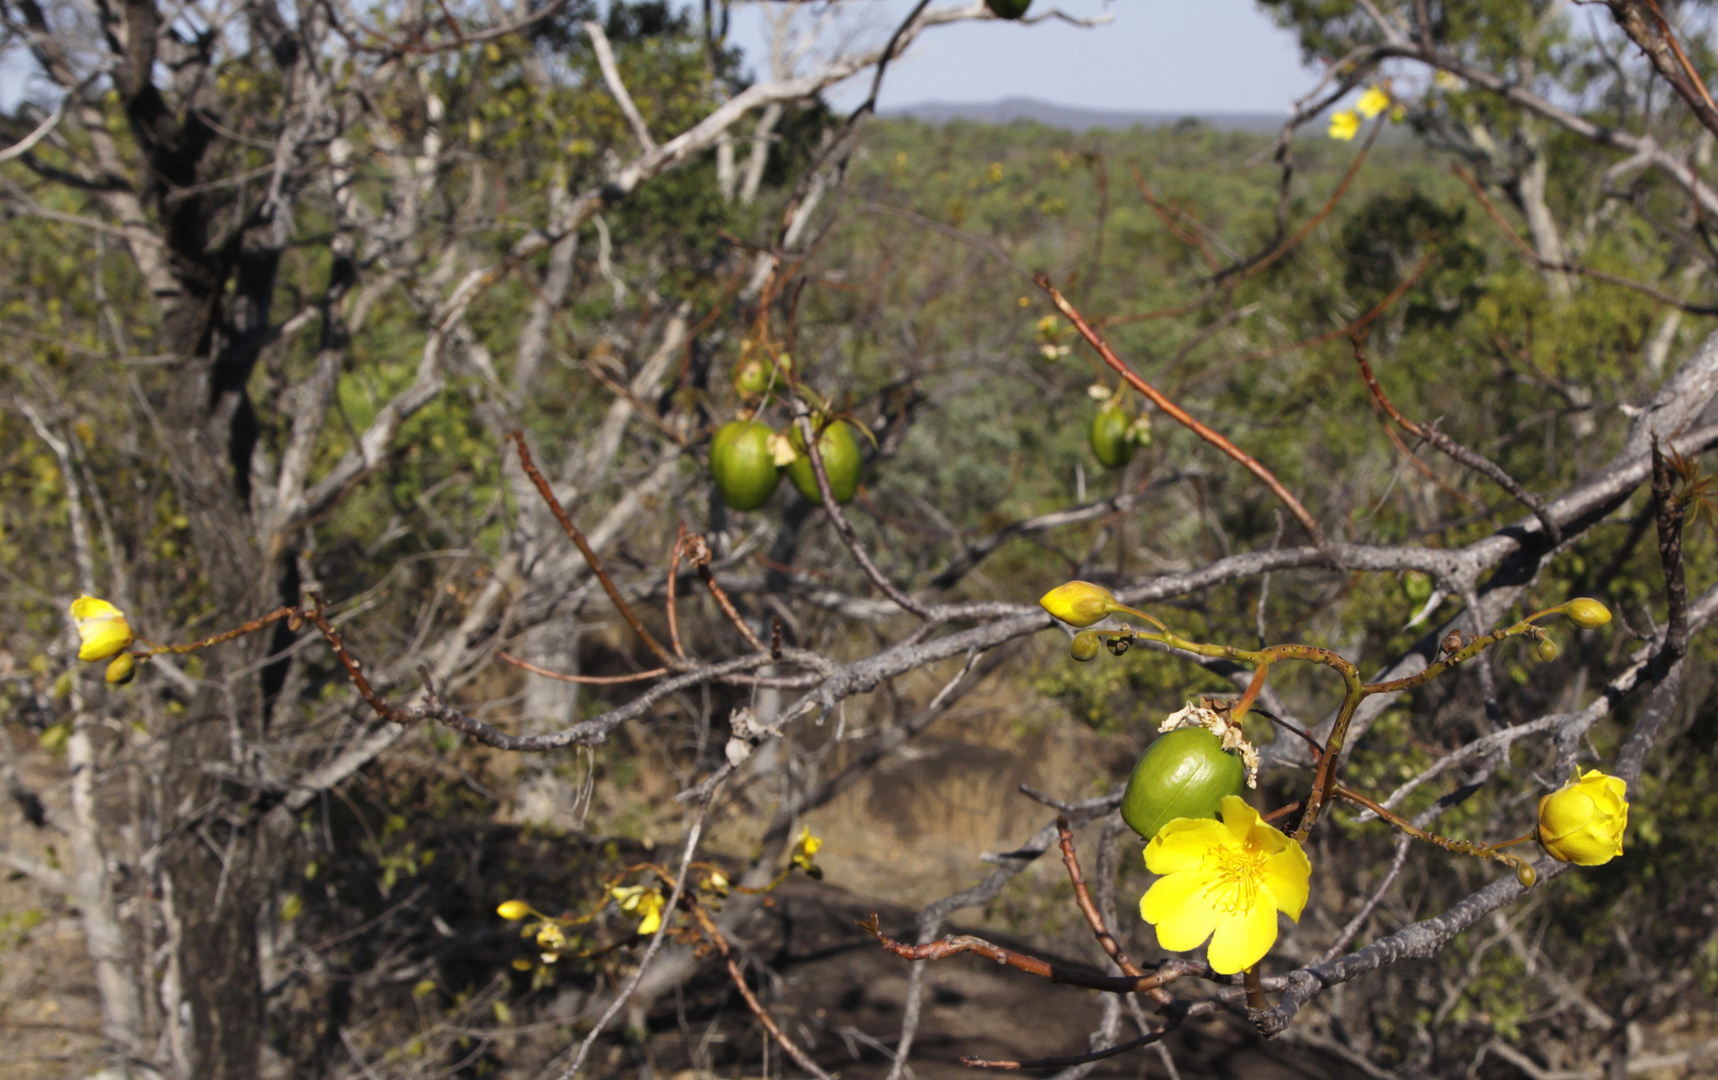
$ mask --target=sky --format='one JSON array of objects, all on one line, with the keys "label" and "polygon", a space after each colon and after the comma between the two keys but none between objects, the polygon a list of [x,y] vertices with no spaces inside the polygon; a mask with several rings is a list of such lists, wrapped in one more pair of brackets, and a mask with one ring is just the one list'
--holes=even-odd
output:
[{"label": "sky", "polygon": [[[1191,114],[1223,112],[1281,113],[1316,80],[1313,72],[1302,67],[1293,35],[1280,29],[1250,0],[1034,0],[1030,17],[1055,8],[1079,17],[1113,16],[1109,25],[1086,29],[1055,20],[1028,26],[996,20],[940,26],[922,35],[908,55],[890,67],[879,103],[885,109],[932,101],[982,103],[1018,95],[1078,107]],[[856,13],[825,35],[826,46],[857,43],[880,46],[913,5],[913,0],[869,0],[848,6]],[[753,58],[756,72],[766,74],[768,32],[761,4],[737,4],[732,39]],[[14,107],[23,88],[21,53],[0,54],[0,110]],[[850,107],[862,100],[870,84],[852,79],[830,95],[833,105]]]},{"label": "sky", "polygon": [[[1089,108],[1186,113],[1241,112],[1282,113],[1317,80],[1314,72],[1302,66],[1294,34],[1278,28],[1253,0],[1034,0],[1029,17],[1054,8],[1079,17],[1113,16],[1109,25],[1085,29],[1055,19],[1029,26],[995,20],[936,27],[922,35],[909,53],[888,70],[879,104],[885,109],[932,101],[978,103],[1018,96]],[[851,40],[879,46],[913,5],[912,0],[870,0],[861,5]],[[732,37],[761,66],[769,36],[759,4],[737,8]],[[869,80],[851,80],[830,96],[834,104],[851,106],[864,99]]]}]

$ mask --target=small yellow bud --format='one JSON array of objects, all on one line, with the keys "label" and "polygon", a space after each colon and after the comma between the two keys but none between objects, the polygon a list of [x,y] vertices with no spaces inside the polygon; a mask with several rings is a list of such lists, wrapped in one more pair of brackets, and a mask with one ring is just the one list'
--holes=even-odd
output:
[{"label": "small yellow bud", "polygon": [[1536,883],[1537,877],[1536,872],[1532,865],[1523,860],[1516,863],[1515,870],[1518,881],[1524,889],[1532,889]]},{"label": "small yellow bud", "polygon": [[1068,582],[1046,593],[1040,600],[1041,606],[1050,614],[1061,621],[1080,628],[1088,627],[1102,620],[1119,606],[1111,591],[1090,582],[1077,580]]},{"label": "small yellow bud", "polygon": [[517,921],[529,915],[531,910],[528,904],[522,900],[514,899],[500,904],[497,909],[497,914],[504,919],[510,921]]},{"label": "small yellow bud", "polygon": [[1545,662],[1550,662],[1556,659],[1559,651],[1556,642],[1549,638],[1545,638],[1538,643],[1537,652],[1540,659]]},{"label": "small yellow bud", "polygon": [[1607,607],[1598,601],[1588,598],[1577,598],[1564,605],[1564,611],[1568,618],[1582,628],[1593,629],[1609,623],[1612,617]]},{"label": "small yellow bud", "polygon": [[1101,648],[1100,636],[1096,632],[1086,631],[1075,635],[1070,645],[1070,654],[1073,659],[1079,662],[1088,662],[1096,658]]},{"label": "small yellow bud", "polygon": [[1547,854],[1559,861],[1588,866],[1601,865],[1623,853],[1622,840],[1628,817],[1625,780],[1590,769],[1585,775],[1574,776],[1562,789],[1542,797],[1539,806],[1538,839]]},{"label": "small yellow bud", "polygon": [[131,653],[121,653],[110,662],[105,673],[105,678],[108,683],[114,685],[124,685],[130,683],[136,676],[136,663]]}]

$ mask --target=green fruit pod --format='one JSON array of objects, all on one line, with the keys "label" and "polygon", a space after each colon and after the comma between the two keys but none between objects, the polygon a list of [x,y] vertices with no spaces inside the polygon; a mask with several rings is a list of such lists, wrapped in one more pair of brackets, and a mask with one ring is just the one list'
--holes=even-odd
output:
[{"label": "green fruit pod", "polygon": [[735,420],[719,429],[711,444],[710,463],[713,479],[727,506],[738,511],[753,510],[765,504],[775,492],[780,476],[770,444],[772,433],[768,426],[754,420]]},{"label": "green fruit pod", "polygon": [[1422,572],[1411,570],[1404,573],[1401,579],[1401,585],[1403,592],[1407,599],[1414,603],[1422,604],[1430,598],[1433,592],[1433,582],[1430,576]]},{"label": "green fruit pod", "polygon": [[1090,430],[1091,449],[1098,461],[1108,469],[1118,469],[1126,466],[1131,460],[1138,445],[1127,435],[1133,418],[1120,406],[1110,406],[1101,410],[1093,419]]},{"label": "green fruit pod", "polygon": [[1555,641],[1548,637],[1539,641],[1536,652],[1542,662],[1551,662],[1557,659],[1559,650]]},{"label": "green fruit pod", "polygon": [[[818,449],[836,503],[845,504],[853,498],[858,489],[862,466],[860,449],[850,424],[838,420],[827,425],[818,439]],[[821,496],[812,464],[806,450],[803,438],[796,423],[788,428],[789,439],[799,455],[785,467],[789,478],[802,496],[815,503],[821,503]]]},{"label": "green fruit pod", "polygon": [[993,14],[1002,19],[1016,20],[1022,18],[1030,6],[1031,0],[985,0],[986,6]]},{"label": "green fruit pod", "polygon": [[1169,822],[1178,818],[1215,818],[1223,797],[1241,794],[1245,783],[1244,767],[1239,757],[1222,749],[1220,739],[1206,728],[1182,728],[1162,735],[1147,747],[1135,766],[1121,804],[1122,819],[1141,836],[1150,840]]},{"label": "green fruit pod", "polygon": [[750,399],[760,397],[769,387],[771,371],[763,360],[751,359],[737,366],[733,375],[733,382],[736,390],[743,398]]}]

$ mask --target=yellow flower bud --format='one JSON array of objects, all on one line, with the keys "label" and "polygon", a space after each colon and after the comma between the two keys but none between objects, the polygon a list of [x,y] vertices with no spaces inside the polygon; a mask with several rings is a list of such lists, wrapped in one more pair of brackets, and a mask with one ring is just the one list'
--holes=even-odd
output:
[{"label": "yellow flower bud", "polygon": [[497,914],[504,919],[510,921],[518,921],[530,914],[530,907],[525,901],[514,899],[500,904],[497,909]]},{"label": "yellow flower bud", "polygon": [[1598,601],[1588,598],[1577,598],[1564,605],[1564,611],[1568,618],[1582,628],[1591,629],[1602,626],[1610,622],[1612,617],[1607,607]]},{"label": "yellow flower bud", "polygon": [[124,685],[129,683],[134,679],[136,672],[136,665],[133,656],[129,653],[121,653],[110,662],[105,673],[105,679],[109,684],[118,685]]},{"label": "yellow flower bud", "polygon": [[1098,633],[1091,631],[1084,631],[1073,636],[1070,646],[1070,654],[1074,660],[1081,662],[1088,662],[1096,658],[1101,648],[1101,641]]},{"label": "yellow flower bud", "polygon": [[1627,825],[1628,809],[1625,780],[1590,769],[1583,775],[1574,776],[1564,787],[1542,798],[1539,805],[1538,840],[1548,854],[1559,861],[1587,866],[1600,865],[1623,853],[1622,838]]},{"label": "yellow flower bud", "polygon": [[86,662],[109,660],[128,648],[134,640],[134,635],[122,611],[107,601],[83,594],[70,605],[70,613],[77,627],[81,641],[78,658]]},{"label": "yellow flower bud", "polygon": [[1068,582],[1046,593],[1040,600],[1041,606],[1054,617],[1073,626],[1083,628],[1099,622],[1119,606],[1111,591],[1090,582],[1077,580]]}]

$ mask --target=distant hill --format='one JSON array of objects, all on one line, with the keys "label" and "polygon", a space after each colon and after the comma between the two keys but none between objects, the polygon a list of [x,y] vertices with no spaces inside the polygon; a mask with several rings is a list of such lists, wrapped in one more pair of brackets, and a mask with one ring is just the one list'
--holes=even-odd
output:
[{"label": "distant hill", "polygon": [[1137,126],[1153,127],[1172,126],[1185,121],[1196,121],[1217,129],[1274,132],[1280,129],[1285,116],[1271,113],[1183,113],[1159,111],[1103,110],[1061,105],[1025,97],[1009,97],[995,102],[975,103],[924,102],[883,110],[883,117],[908,117],[939,124],[955,119],[998,124],[1026,120],[1075,131],[1097,128],[1125,129]]}]

